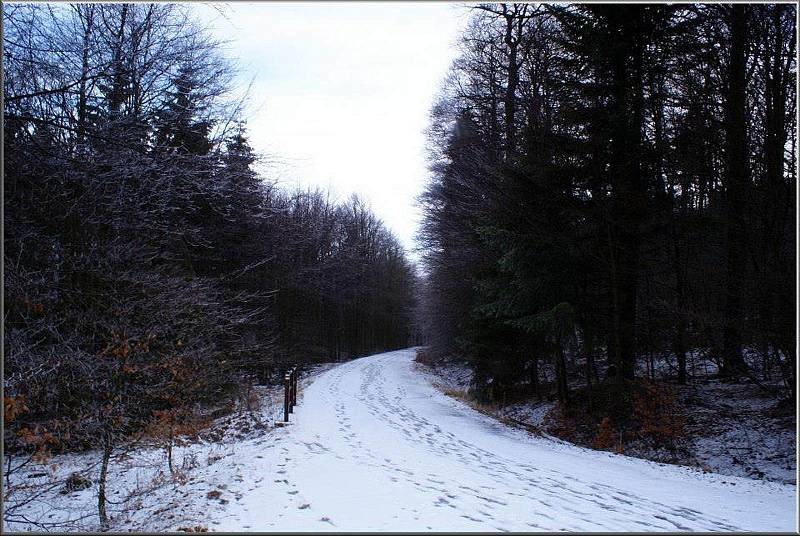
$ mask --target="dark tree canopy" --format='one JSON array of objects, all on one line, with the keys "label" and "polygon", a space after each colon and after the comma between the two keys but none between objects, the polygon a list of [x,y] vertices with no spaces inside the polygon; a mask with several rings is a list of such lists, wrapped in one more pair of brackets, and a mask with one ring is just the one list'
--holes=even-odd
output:
[{"label": "dark tree canopy", "polygon": [[429,135],[431,180],[421,199],[425,217],[421,231],[425,269],[419,319],[431,355],[467,357],[475,370],[478,390],[497,401],[508,390],[527,383],[537,392],[543,366],[553,370],[558,399],[568,401],[567,373],[580,375],[585,385],[608,381],[624,391],[657,353],[669,363],[668,376],[682,384],[688,380],[687,356],[701,352],[715,360],[723,377],[761,379],[776,373],[793,394],[796,379],[793,313],[795,305],[796,69],[795,7],[788,5],[548,5],[486,4],[471,6],[471,20],[461,42],[461,49],[432,111]]}]

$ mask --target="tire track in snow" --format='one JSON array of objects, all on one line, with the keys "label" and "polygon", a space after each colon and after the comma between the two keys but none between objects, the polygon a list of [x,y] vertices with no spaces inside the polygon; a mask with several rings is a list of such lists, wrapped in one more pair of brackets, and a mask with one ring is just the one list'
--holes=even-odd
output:
[{"label": "tire track in snow", "polygon": [[[638,525],[649,529],[680,530],[692,530],[680,523],[681,519],[700,522],[699,530],[734,530],[738,528],[719,519],[698,517],[699,512],[683,507],[673,509],[664,504],[631,495],[601,484],[616,504],[607,502],[607,497],[596,493],[578,491],[577,486],[587,486],[578,479],[567,475],[560,475],[563,479],[573,481],[572,487],[565,486],[562,479],[550,477],[537,478],[538,469],[529,465],[521,466],[522,471],[511,469],[516,463],[457,438],[451,433],[444,433],[439,426],[431,424],[426,418],[417,415],[403,404],[403,396],[398,394],[391,401],[384,392],[385,382],[381,372],[388,357],[373,361],[364,367],[359,399],[378,417],[400,432],[406,440],[416,443],[437,455],[452,456],[473,471],[482,469],[498,486],[483,486],[485,492],[462,486],[470,495],[483,503],[485,509],[493,510],[498,506],[508,506],[507,502],[500,500],[494,493],[496,488],[515,489],[522,488],[526,495],[545,495],[560,503],[562,508],[591,525],[597,525],[590,518],[592,512],[578,509],[582,502],[592,503],[609,512],[620,513],[613,519],[623,523],[627,522],[633,517],[640,517],[645,510],[652,510],[652,518],[666,523],[638,521]],[[427,487],[446,494],[454,482],[427,479],[443,486],[443,488]],[[494,519],[494,515],[479,509],[475,509],[483,518]],[[454,505],[439,496],[435,504]],[[552,503],[538,502],[547,508],[553,508]],[[483,521],[468,515],[468,519]],[[595,484],[594,490],[602,489]],[[443,478],[433,473],[428,475]],[[458,497],[451,495],[452,500]]]},{"label": "tire track in snow", "polygon": [[[278,530],[575,530],[588,531],[631,530],[664,531],[687,530],[721,531],[793,529],[793,487],[738,480],[736,488],[727,487],[717,475],[700,476],[683,469],[594,452],[526,435],[506,427],[439,393],[412,368],[412,350],[370,356],[343,364],[324,373],[303,393],[292,425],[284,429],[282,473],[261,485],[285,485],[287,495],[276,499],[277,520],[267,525]],[[241,523],[257,529],[260,522],[237,515]]]}]

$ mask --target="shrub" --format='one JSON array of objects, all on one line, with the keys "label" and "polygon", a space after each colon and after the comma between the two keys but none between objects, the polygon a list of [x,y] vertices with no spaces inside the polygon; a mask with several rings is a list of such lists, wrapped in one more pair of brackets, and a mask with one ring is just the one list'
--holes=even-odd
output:
[{"label": "shrub", "polygon": [[570,406],[559,401],[558,400],[546,416],[547,430],[554,435],[565,440],[574,442],[577,438],[576,433],[576,426],[575,417],[572,412]]},{"label": "shrub", "polygon": [[603,450],[609,450],[614,446],[615,438],[615,434],[609,417],[604,417],[599,426],[598,427],[598,432],[592,443],[593,448]]},{"label": "shrub", "polygon": [[640,392],[634,393],[634,417],[638,425],[638,435],[644,439],[650,439],[663,446],[674,448],[676,441],[683,437],[685,420],[682,406],[675,391],[671,386],[663,385],[649,384]]},{"label": "shrub", "polygon": [[435,361],[432,355],[427,350],[423,349],[419,349],[416,353],[415,362],[431,367],[435,365]]}]

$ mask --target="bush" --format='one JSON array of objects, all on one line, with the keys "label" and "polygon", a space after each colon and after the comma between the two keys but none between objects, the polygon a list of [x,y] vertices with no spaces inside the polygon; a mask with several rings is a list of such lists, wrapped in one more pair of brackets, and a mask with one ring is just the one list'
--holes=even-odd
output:
[{"label": "bush", "polygon": [[610,417],[604,417],[598,428],[598,432],[592,443],[593,448],[603,450],[609,450],[614,446],[615,436],[614,431],[611,425]]},{"label": "bush", "polygon": [[662,446],[674,449],[676,441],[683,437],[685,419],[682,406],[674,389],[668,385],[647,384],[642,391],[634,393],[633,399],[634,403],[634,417],[638,425],[638,434],[641,438],[651,440]]},{"label": "bush", "polygon": [[567,441],[574,442],[578,439],[576,421],[575,416],[570,406],[559,401],[557,401],[547,415],[545,421],[548,432]]},{"label": "bush", "polygon": [[423,349],[419,349],[416,353],[415,362],[431,367],[435,366],[436,362],[432,355],[427,350]]},{"label": "bush", "polygon": [[92,485],[92,481],[78,472],[73,472],[67,479],[63,488],[60,493],[63,494],[68,494],[75,491],[79,491],[90,488]]}]

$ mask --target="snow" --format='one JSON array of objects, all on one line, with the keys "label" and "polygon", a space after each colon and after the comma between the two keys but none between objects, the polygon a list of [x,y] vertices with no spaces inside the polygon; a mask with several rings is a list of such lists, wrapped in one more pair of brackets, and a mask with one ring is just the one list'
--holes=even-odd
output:
[{"label": "snow", "polygon": [[695,437],[693,441],[692,449],[699,463],[715,472],[744,477],[759,478],[786,483],[796,483],[796,421],[794,412],[790,415],[775,415],[775,399],[763,393],[758,387],[751,384],[727,384],[717,381],[709,381],[692,392],[693,399],[691,431]]},{"label": "snow", "polygon": [[[747,380],[731,383],[696,373],[696,377],[685,386],[671,383],[686,411],[685,437],[680,440],[680,449],[672,450],[659,448],[646,442],[629,439],[625,446],[625,454],[658,462],[675,463],[726,475],[760,479],[789,484],[796,484],[797,466],[796,420],[793,408],[781,408],[777,398]],[[547,435],[552,423],[550,413],[556,405],[551,399],[536,400],[531,398],[501,406],[481,406],[476,408],[502,421]],[[465,361],[449,360],[437,364],[433,367],[419,363],[415,365],[421,374],[427,375],[432,384],[445,393],[474,405],[468,392],[472,381],[472,372]],[[716,365],[696,351],[690,353],[690,364],[697,365],[696,371],[710,370],[716,373]],[[780,386],[780,379],[760,382],[778,393]],[[655,359],[656,370],[668,369],[664,359]],[[591,445],[591,438],[581,437],[574,440],[585,446]],[[751,351],[745,353],[752,368],[757,356]],[[583,388],[584,384],[577,381],[570,385],[571,390]]]},{"label": "snow", "polygon": [[[195,460],[196,466],[186,470],[186,481],[166,483],[141,497],[141,510],[117,516],[113,529],[169,530],[198,525],[225,531],[550,531],[664,531],[687,530],[716,531],[795,531],[796,486],[713,474],[581,448],[511,428],[443,394],[413,365],[414,350],[403,350],[358,359],[324,371],[302,389],[290,425],[215,444],[204,443],[185,447],[180,454]],[[91,511],[94,488],[48,499],[47,504],[65,503]],[[132,485],[135,475],[152,474],[127,466],[125,475],[118,474],[123,463],[115,463],[111,481],[117,489]],[[135,454],[138,465],[158,461],[158,451]],[[208,491],[220,491],[219,498],[207,498]],[[26,527],[19,525],[6,527],[17,531]]]}]

